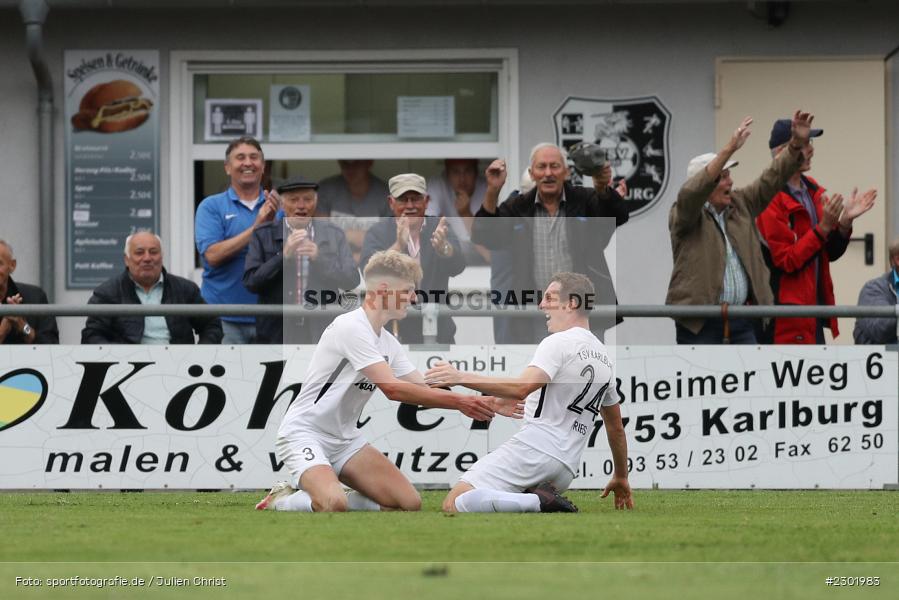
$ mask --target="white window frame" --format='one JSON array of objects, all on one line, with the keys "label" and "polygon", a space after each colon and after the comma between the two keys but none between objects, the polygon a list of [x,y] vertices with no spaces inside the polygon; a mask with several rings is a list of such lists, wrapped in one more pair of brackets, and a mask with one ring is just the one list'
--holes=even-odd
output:
[{"label": "white window frame", "polygon": [[[266,159],[283,160],[390,159],[420,159],[454,157],[504,157],[513,180],[519,172],[518,150],[519,146],[518,51],[513,48],[490,49],[420,49],[365,51],[171,51],[169,66],[170,77],[169,152],[169,198],[162,203],[164,232],[170,250],[166,262],[171,272],[200,281],[200,271],[194,267],[194,160],[223,160],[226,143],[194,143],[194,74],[218,73],[337,72],[436,72],[497,71],[497,140],[487,142],[462,140],[451,142],[405,142],[263,143]],[[506,185],[517,186],[517,179]]]}]

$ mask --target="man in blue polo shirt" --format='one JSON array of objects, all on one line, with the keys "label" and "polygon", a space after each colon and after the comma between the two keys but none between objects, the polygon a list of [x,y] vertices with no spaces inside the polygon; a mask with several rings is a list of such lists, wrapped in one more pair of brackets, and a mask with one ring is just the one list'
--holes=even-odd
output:
[{"label": "man in blue polo shirt", "polygon": [[[195,241],[204,266],[201,293],[208,304],[257,304],[257,296],[249,292],[242,283],[245,258],[254,227],[273,220],[279,207],[277,194],[264,191],[261,184],[264,173],[264,157],[259,141],[246,135],[233,141],[226,148],[224,168],[231,181],[229,188],[224,192],[207,197],[199,205],[195,218]],[[246,344],[255,342],[255,318],[249,317],[225,316],[221,317],[224,333],[223,344]]]}]

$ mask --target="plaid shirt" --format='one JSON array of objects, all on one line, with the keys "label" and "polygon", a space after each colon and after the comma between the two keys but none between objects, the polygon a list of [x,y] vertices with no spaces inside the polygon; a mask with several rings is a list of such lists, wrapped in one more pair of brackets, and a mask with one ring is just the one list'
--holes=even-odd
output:
[{"label": "plaid shirt", "polygon": [[533,230],[534,264],[534,278],[536,287],[541,290],[546,288],[553,274],[564,271],[572,271],[573,263],[567,238],[567,231],[565,225],[566,212],[564,190],[555,216],[551,216],[543,204],[538,193],[535,198],[536,209]]},{"label": "plaid shirt", "polygon": [[732,246],[726,232],[726,215],[730,207],[719,213],[707,202],[705,207],[713,217],[722,233],[726,248],[726,256],[722,290],[719,297],[719,303],[727,303],[731,305],[740,305],[745,304],[748,297],[748,277],[739,257]]}]

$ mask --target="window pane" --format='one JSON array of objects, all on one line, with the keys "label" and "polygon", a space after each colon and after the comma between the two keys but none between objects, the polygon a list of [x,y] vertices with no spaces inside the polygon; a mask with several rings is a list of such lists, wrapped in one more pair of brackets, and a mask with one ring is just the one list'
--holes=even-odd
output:
[{"label": "window pane", "polygon": [[310,86],[310,125],[312,142],[382,142],[397,141],[397,99],[401,96],[452,98],[455,136],[436,138],[445,141],[497,141],[497,74],[493,72],[441,73],[323,73],[301,74],[199,74],[194,76],[194,143],[204,143],[205,103],[206,99],[228,99],[261,100],[263,109],[263,141],[269,141],[270,93],[272,85]]}]

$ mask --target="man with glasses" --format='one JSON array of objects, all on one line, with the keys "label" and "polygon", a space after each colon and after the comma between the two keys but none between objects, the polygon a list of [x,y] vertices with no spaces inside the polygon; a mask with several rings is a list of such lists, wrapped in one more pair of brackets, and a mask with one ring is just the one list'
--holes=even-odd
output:
[{"label": "man with glasses", "polygon": [[[674,262],[666,303],[674,305],[743,304],[770,305],[773,299],[755,220],[794,172],[799,170],[808,153],[813,115],[797,110],[791,121],[791,134],[785,151],[780,153],[755,181],[742,188],[734,188],[729,170],[739,164],[731,158],[744,144],[750,133],[751,117],[744,118],[728,142],[717,154],[709,153],[694,157],[687,166],[687,179],[670,211],[669,226]],[[676,318],[676,339],[678,344],[718,344],[725,343],[756,344],[755,324],[749,319],[729,319],[727,330],[722,319]]]},{"label": "man with glasses", "polygon": [[[449,230],[445,218],[425,217],[429,201],[425,179],[417,174],[409,173],[395,176],[389,180],[389,192],[388,201],[394,218],[384,219],[369,229],[365,236],[360,264],[362,270],[375,252],[390,249],[409,256],[416,260],[422,268],[423,274],[416,301],[447,303],[448,278],[459,274],[466,266],[458,239]],[[389,324],[389,329],[398,333],[401,343],[414,344],[423,342],[421,319],[407,319]],[[455,324],[447,315],[438,319],[437,343],[454,344]]]}]

